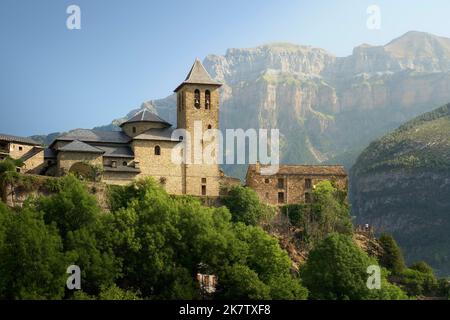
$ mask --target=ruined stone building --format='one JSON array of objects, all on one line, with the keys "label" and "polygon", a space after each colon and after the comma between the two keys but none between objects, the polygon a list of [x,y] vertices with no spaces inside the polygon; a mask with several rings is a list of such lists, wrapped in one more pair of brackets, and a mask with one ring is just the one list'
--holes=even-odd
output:
[{"label": "ruined stone building", "polygon": [[246,182],[247,186],[255,190],[261,200],[268,204],[275,205],[279,205],[303,203],[309,203],[313,201],[312,194],[315,185],[319,182],[324,180],[328,180],[334,183],[337,188],[344,190],[347,188],[348,180],[347,174],[343,166],[320,166],[298,165],[280,165],[279,169],[277,173],[269,176],[260,174],[262,165],[258,164],[253,165],[249,165],[246,177]]}]

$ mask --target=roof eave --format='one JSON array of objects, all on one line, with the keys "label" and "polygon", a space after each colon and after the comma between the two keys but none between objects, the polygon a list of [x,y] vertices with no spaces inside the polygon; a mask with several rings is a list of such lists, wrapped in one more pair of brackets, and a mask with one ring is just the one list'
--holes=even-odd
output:
[{"label": "roof eave", "polygon": [[184,85],[204,85],[220,87],[224,84],[218,83],[211,83],[189,82],[185,82],[187,81],[183,82],[174,90],[175,93],[181,89]]}]

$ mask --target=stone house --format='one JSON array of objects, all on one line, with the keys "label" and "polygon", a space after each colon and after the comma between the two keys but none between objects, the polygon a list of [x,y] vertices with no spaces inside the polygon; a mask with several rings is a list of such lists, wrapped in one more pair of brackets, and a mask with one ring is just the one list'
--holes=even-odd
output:
[{"label": "stone house", "polygon": [[257,163],[248,167],[246,178],[246,185],[255,190],[261,200],[269,205],[279,205],[305,203],[309,203],[313,201],[312,196],[312,192],[316,184],[321,181],[328,180],[334,183],[336,187],[342,190],[346,190],[348,182],[347,174],[343,166],[322,166],[300,165],[280,165],[279,169],[277,173],[269,176],[260,174],[262,165]]},{"label": "stone house", "polygon": [[37,142],[30,138],[14,136],[10,135],[0,134],[0,160],[4,160],[7,156],[15,159],[19,159],[24,163],[23,167],[16,169],[19,171],[28,173],[39,174],[43,169],[45,165],[44,160],[44,148]]}]

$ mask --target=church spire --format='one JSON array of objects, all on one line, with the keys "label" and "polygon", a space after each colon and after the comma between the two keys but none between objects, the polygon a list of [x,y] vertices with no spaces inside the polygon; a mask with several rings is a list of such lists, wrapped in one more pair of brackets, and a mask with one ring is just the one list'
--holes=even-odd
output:
[{"label": "church spire", "polygon": [[212,79],[211,77],[204,67],[199,59],[197,58],[183,83],[182,83],[173,91],[177,92],[183,85],[188,84],[204,84],[208,85],[221,86],[222,84]]}]

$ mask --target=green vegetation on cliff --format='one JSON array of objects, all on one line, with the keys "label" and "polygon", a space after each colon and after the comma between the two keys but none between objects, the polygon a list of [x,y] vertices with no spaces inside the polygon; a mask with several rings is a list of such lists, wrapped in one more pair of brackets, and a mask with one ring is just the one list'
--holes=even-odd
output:
[{"label": "green vegetation on cliff", "polygon": [[402,249],[407,263],[423,260],[430,264],[440,276],[450,274],[450,210],[450,153],[450,103],[433,111],[422,115],[406,123],[391,133],[372,143],[360,156],[350,173],[350,190],[353,209],[359,224],[369,223],[379,231],[392,234]]}]

